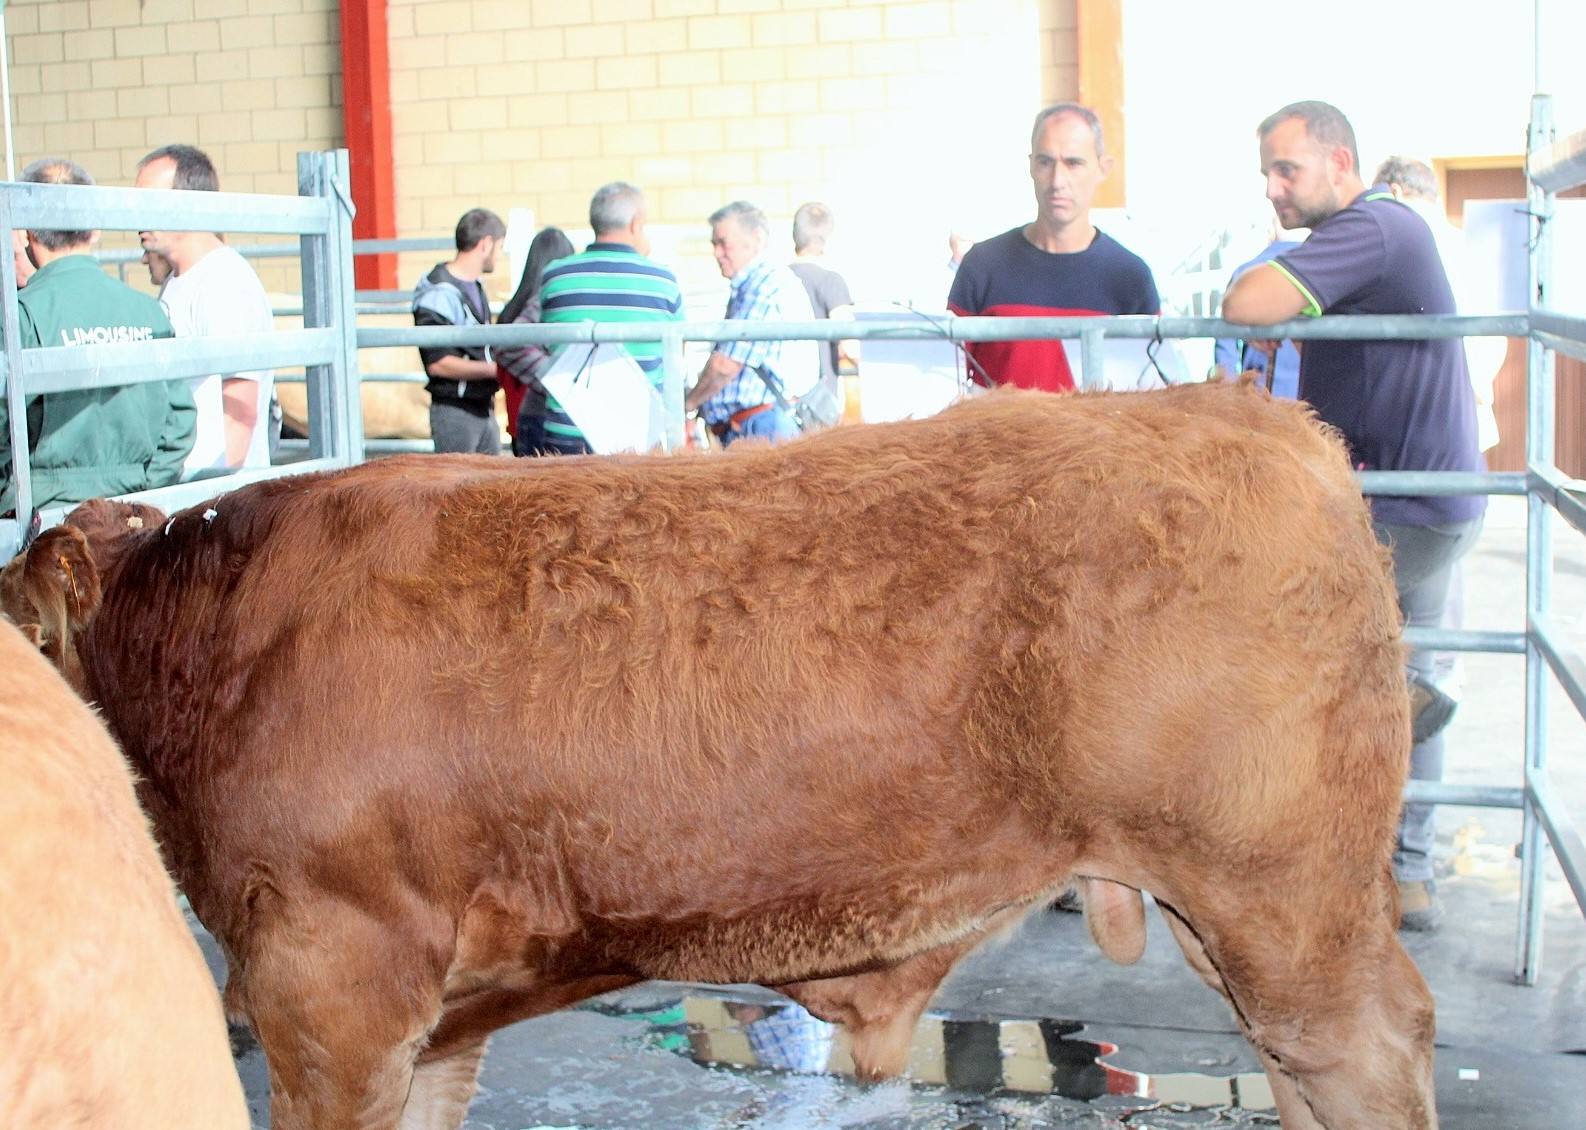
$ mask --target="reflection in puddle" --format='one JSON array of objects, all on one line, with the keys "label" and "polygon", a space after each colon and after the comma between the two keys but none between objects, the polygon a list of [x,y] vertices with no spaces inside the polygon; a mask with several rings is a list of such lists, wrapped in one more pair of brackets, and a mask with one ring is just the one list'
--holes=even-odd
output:
[{"label": "reflection in puddle", "polygon": [[[997,1019],[928,1012],[917,1027],[908,1065],[908,1076],[913,1082],[984,1094],[1055,1095],[1084,1102],[1108,1096],[1131,1096],[1182,1107],[1266,1110],[1275,1106],[1265,1076],[1259,1073],[1217,1076],[1194,1073],[1146,1074],[1112,1067],[1103,1061],[1118,1051],[1117,1045],[1078,1038],[1082,1023],[1049,1019]],[[646,1023],[651,1044],[686,1056],[703,1065],[772,1070],[788,1073],[853,1076],[846,1034],[787,1000],[746,1001],[693,993],[657,1009],[616,1014]]]}]

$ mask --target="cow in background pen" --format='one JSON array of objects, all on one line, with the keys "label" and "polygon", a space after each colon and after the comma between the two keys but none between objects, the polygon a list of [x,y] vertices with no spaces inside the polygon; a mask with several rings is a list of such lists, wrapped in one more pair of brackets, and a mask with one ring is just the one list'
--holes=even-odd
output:
[{"label": "cow in background pen", "polygon": [[249,1018],[269,1057],[275,1128],[460,1125],[491,1030],[646,978],[768,984],[849,1029],[857,1071],[870,1079],[900,1072],[917,1017],[958,958],[1080,877],[1093,936],[1113,959],[1133,961],[1145,944],[1141,890],[1152,892],[1194,969],[1227,1000],[1266,1066],[1286,1127],[1434,1128],[1431,994],[1397,938],[1389,858],[1410,743],[1402,643],[1391,583],[1340,442],[1305,411],[1248,386],[1217,384],[1130,395],[989,394],[924,420],[826,432],[777,448],[747,444],[730,454],[566,459],[540,466],[466,457],[403,459],[249,486],[159,522],[112,502],[87,503],[12,564],[6,611],[32,624],[101,708],[143,778],[140,794],[193,909],[227,949],[229,1005]]}]

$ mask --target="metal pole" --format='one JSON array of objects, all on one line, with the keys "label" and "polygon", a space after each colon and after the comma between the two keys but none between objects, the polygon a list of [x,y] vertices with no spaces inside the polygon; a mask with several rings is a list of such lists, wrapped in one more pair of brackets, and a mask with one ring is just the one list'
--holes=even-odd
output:
[{"label": "metal pole", "polygon": [[[1527,560],[1526,564],[1528,637],[1526,646],[1524,776],[1528,788],[1534,779],[1546,779],[1548,671],[1535,636],[1534,621],[1547,618],[1550,602],[1552,549],[1551,540],[1552,508],[1533,486],[1528,495]],[[1540,975],[1543,934],[1543,867],[1547,845],[1536,807],[1528,800],[1524,808],[1520,849],[1521,881],[1515,976],[1520,985],[1534,985]],[[1527,462],[1530,469],[1554,464],[1554,393],[1552,356],[1534,336],[1527,342]],[[1531,239],[1528,275],[1530,308],[1534,310],[1550,302],[1552,193],[1528,181]],[[1533,96],[1528,141],[1528,155],[1550,145],[1552,131],[1550,97],[1540,92]]]},{"label": "metal pole", "polygon": [[1080,387],[1086,390],[1107,388],[1105,372],[1105,330],[1098,328],[1086,328],[1080,334],[1082,373]]},{"label": "metal pole", "polygon": [[16,180],[9,80],[9,42],[6,36],[4,0],[0,0],[0,99],[3,103],[6,171],[6,181]]},{"label": "metal pole", "polygon": [[[10,243],[12,226],[11,193],[0,193],[0,224],[7,232],[4,263],[0,265],[0,325],[3,329],[7,378],[5,391],[8,413],[8,440],[15,511],[19,528],[19,537],[25,537],[32,514],[32,494],[29,463],[28,431],[24,395],[19,374],[21,347],[20,342],[17,273]],[[0,555],[7,559],[18,546],[0,547]]]},{"label": "metal pole", "polygon": [[[362,459],[362,431],[352,279],[350,201],[341,199],[345,193],[346,151],[298,154],[299,195],[319,198],[327,209],[330,222],[325,234],[302,236],[301,267],[305,327],[335,329],[341,336],[343,344],[330,364],[312,366],[307,371],[310,426],[310,453],[313,458],[332,458],[345,465]],[[338,193],[337,174],[343,179]]]},{"label": "metal pole", "polygon": [[664,446],[667,451],[676,451],[684,445],[686,425],[685,412],[683,338],[678,331],[669,329],[662,336],[661,345],[663,369],[662,398],[667,421]]}]

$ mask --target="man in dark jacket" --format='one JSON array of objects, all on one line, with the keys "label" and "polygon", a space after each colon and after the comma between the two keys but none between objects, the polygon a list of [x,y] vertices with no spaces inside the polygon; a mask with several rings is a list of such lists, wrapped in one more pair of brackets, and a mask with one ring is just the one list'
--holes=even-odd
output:
[{"label": "man in dark jacket", "polygon": [[[495,365],[484,346],[420,348],[431,397],[430,423],[436,452],[500,454],[500,432],[493,413],[493,398],[498,385]],[[491,320],[488,301],[479,277],[494,270],[496,257],[507,231],[500,217],[487,209],[473,209],[461,216],[455,235],[457,254],[451,261],[436,265],[414,290],[413,311],[417,326],[460,326],[487,325]]]},{"label": "man in dark jacket", "polygon": [[[70,506],[89,498],[129,493],[176,483],[196,433],[196,411],[188,381],[175,379],[30,396],[25,400],[33,508]],[[27,256],[39,268],[18,295],[19,341],[22,348],[137,342],[173,336],[172,327],[158,302],[109,277],[90,254],[96,231],[27,231]],[[92,185],[92,178],[74,162],[48,157],[23,170],[23,182]],[[0,513],[14,510],[16,502],[6,398],[0,396]]]}]

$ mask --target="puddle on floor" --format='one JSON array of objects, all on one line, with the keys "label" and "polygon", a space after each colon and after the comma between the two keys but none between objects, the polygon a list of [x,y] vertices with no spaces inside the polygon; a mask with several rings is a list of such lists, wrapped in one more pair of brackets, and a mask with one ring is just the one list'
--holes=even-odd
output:
[{"label": "puddle on floor", "polygon": [[[1209,1109],[1270,1111],[1275,1105],[1265,1076],[1261,1072],[1221,1076],[1190,1072],[1149,1074],[1116,1068],[1105,1061],[1119,1050],[1117,1045],[1082,1038],[1080,1022],[1049,1019],[998,1018],[927,1012],[916,1029],[907,1070],[910,1083],[984,1095],[1056,1096],[1084,1102],[1124,1096],[1183,1110]],[[853,1078],[846,1033],[787,1000],[749,1000],[699,993],[644,1011],[624,1011],[596,1005],[593,1010],[643,1025],[643,1041],[710,1067]]]}]

